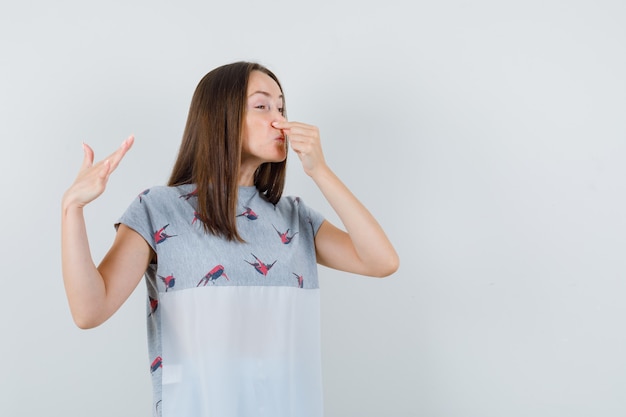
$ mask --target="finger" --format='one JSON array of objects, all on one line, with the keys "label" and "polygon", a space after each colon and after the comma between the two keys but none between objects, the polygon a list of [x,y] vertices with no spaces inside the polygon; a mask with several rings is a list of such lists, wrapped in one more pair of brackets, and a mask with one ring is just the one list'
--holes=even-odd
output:
[{"label": "finger", "polygon": [[290,145],[297,147],[314,147],[319,146],[320,143],[319,136],[314,133],[309,132],[303,133],[295,133],[293,132],[287,135]]},{"label": "finger", "polygon": [[111,164],[109,160],[108,159],[103,161],[102,166],[99,171],[98,175],[102,180],[106,180],[111,172],[112,172],[111,168]]},{"label": "finger", "polygon": [[93,165],[94,156],[94,152],[90,146],[83,142],[83,146],[84,156],[83,161],[80,169],[84,169],[89,167]]},{"label": "finger", "polygon": [[106,158],[110,165],[108,174],[114,171],[117,167],[122,159],[133,144],[134,142],[134,136],[132,135],[125,139],[122,143],[118,149]]},{"label": "finger", "polygon": [[298,122],[279,121],[275,121],[271,123],[273,127],[279,129],[283,130],[287,130],[294,131],[292,130],[309,131],[314,131],[317,129],[316,126],[310,125],[304,123]]},{"label": "finger", "polygon": [[289,142],[291,149],[299,155],[306,155],[311,153],[312,151],[312,147],[310,143],[304,140],[300,140],[296,138],[291,138],[290,136],[289,141]]},{"label": "finger", "polygon": [[304,126],[295,126],[288,129],[283,130],[285,134],[292,138],[302,140],[308,140],[319,141],[319,130],[315,127],[306,125]]},{"label": "finger", "polygon": [[313,126],[298,122],[277,121],[273,122],[272,121],[272,126],[277,129],[288,131],[301,130],[308,130],[314,128],[314,126]]},{"label": "finger", "polygon": [[134,143],[134,135],[131,134],[126,138],[122,144],[122,145],[126,145],[126,151],[130,149]]}]

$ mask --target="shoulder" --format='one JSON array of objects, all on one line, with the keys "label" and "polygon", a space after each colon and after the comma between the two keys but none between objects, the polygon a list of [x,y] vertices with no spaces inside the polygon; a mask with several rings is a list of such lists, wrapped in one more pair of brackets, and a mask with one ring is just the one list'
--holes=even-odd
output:
[{"label": "shoulder", "polygon": [[281,205],[287,207],[297,207],[304,203],[302,201],[299,196],[294,196],[288,195],[290,196],[284,196],[278,201],[277,206]]},{"label": "shoulder", "polygon": [[301,211],[301,208],[305,206],[301,198],[296,196],[283,196],[275,205],[275,210],[285,213],[297,212]]},{"label": "shoulder", "polygon": [[189,201],[194,194],[195,187],[189,185],[174,187],[158,185],[152,187],[146,188],[138,193],[124,214],[122,218],[150,218],[154,217],[159,213],[166,213],[175,212],[183,208],[195,203],[195,201]]},{"label": "shoulder", "polygon": [[277,208],[281,211],[287,213],[291,213],[307,223],[311,224],[316,232],[324,220],[324,217],[317,211],[306,204],[300,196],[286,196],[281,198],[277,204]]},{"label": "shoulder", "polygon": [[193,221],[196,202],[194,196],[195,187],[191,185],[185,185],[176,187],[164,186],[159,185],[147,188],[140,192],[118,221],[128,226],[137,232],[150,243],[154,242],[159,243],[164,240],[167,234],[179,234],[171,231]]},{"label": "shoulder", "polygon": [[178,198],[188,200],[196,195],[195,191],[196,187],[190,183],[185,185],[177,186],[174,187],[170,186],[158,185],[147,188],[140,192],[137,196],[137,202],[140,204],[145,202],[149,203],[155,200],[161,202],[165,199],[176,199]]}]

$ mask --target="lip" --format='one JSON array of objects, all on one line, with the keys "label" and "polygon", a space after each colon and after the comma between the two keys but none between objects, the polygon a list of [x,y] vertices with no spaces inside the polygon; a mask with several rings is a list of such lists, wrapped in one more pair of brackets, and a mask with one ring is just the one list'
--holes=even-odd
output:
[{"label": "lip", "polygon": [[278,136],[280,137],[276,137],[275,140],[278,141],[285,142],[285,137],[283,136]]}]

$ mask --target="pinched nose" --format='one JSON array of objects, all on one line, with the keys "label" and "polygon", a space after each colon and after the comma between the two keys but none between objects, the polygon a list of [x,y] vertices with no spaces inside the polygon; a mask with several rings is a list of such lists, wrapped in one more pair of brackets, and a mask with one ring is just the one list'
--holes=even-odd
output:
[{"label": "pinched nose", "polygon": [[274,113],[274,119],[273,121],[279,122],[283,122],[287,120],[284,114],[280,111],[276,109]]}]

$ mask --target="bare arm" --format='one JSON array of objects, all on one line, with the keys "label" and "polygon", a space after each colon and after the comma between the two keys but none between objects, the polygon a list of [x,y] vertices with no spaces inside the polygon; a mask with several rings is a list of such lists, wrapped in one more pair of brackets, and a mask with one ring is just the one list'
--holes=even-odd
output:
[{"label": "bare arm", "polygon": [[66,292],[74,321],[81,328],[95,327],[110,317],[128,297],[139,281],[152,256],[151,249],[139,234],[124,226],[120,226],[114,244],[98,269],[94,264],[90,250],[83,213],[83,207],[103,193],[109,177],[133,143],[133,137],[128,137],[118,150],[101,162],[93,163],[93,151],[85,144],[85,157],[76,180],[63,196],[62,205],[62,269]]},{"label": "bare arm", "polygon": [[296,122],[275,122],[274,127],[281,129],[288,135],[290,144],[301,160],[304,170],[314,181],[339,217],[347,231],[341,230],[325,220],[317,233],[315,241],[318,263],[332,268],[369,276],[382,277],[390,275],[398,269],[399,263],[398,255],[381,227],[371,214],[339,179],[326,164],[322,153],[318,131],[316,127]]}]

